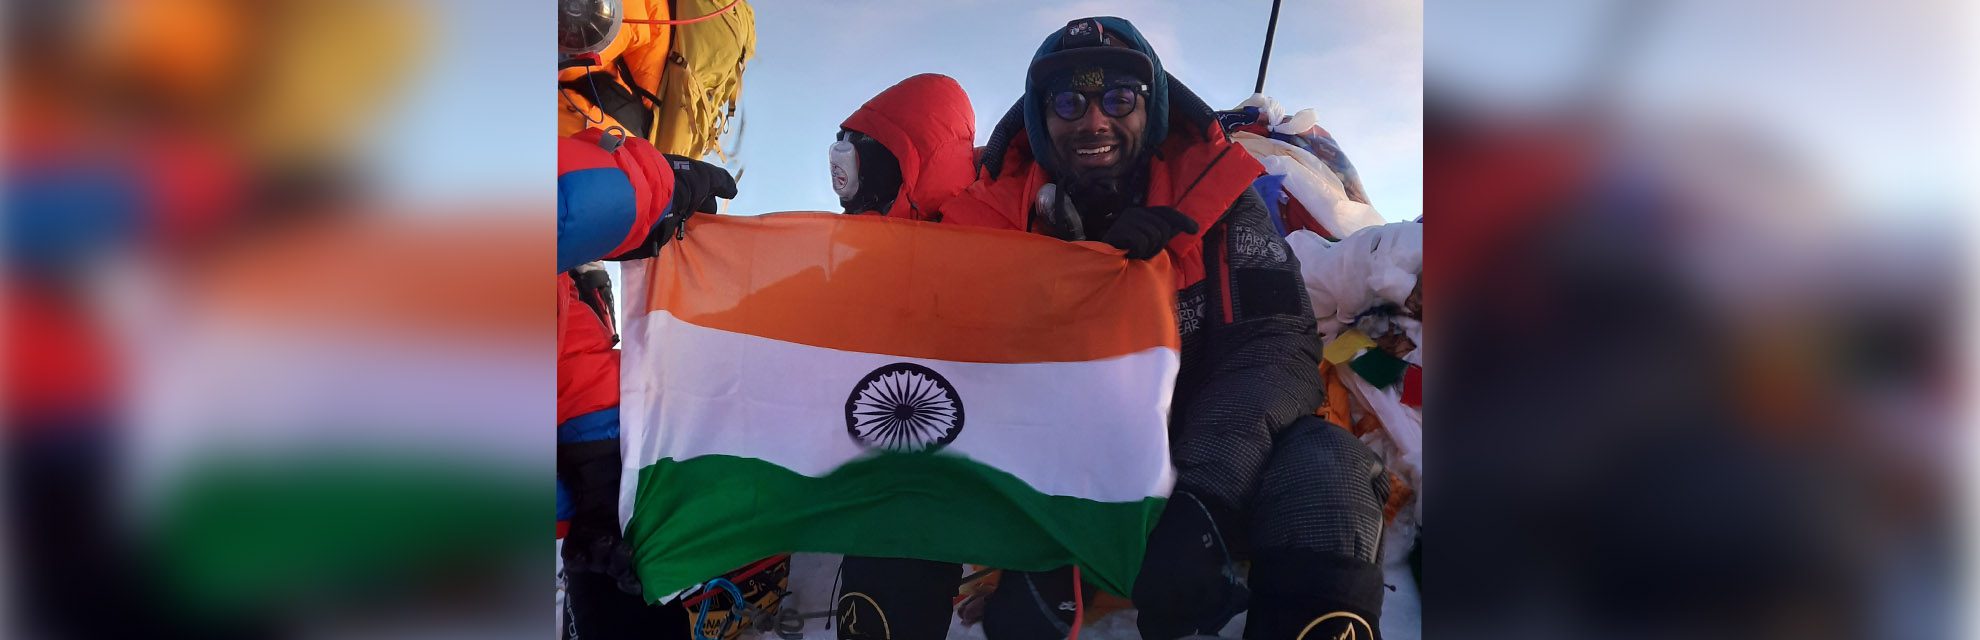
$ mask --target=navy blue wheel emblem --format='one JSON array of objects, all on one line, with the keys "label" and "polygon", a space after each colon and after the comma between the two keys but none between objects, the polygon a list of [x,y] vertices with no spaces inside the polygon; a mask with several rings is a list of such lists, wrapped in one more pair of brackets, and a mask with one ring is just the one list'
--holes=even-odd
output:
[{"label": "navy blue wheel emblem", "polygon": [[923,452],[937,450],[953,441],[962,429],[964,418],[963,406],[957,393],[947,380],[930,368],[911,363],[896,363],[881,367],[868,374],[855,386],[846,403],[846,419],[849,435],[864,447],[897,452]]}]

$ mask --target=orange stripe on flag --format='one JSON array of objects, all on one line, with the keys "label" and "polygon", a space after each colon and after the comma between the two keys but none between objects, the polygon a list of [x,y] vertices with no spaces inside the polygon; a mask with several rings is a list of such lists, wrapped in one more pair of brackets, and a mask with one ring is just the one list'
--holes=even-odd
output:
[{"label": "orange stripe on flag", "polygon": [[1157,347],[1178,348],[1172,272],[1165,257],[1136,262],[1099,243],[1071,243],[1024,233],[970,228],[889,218],[815,213],[786,213],[757,216],[696,216],[689,221],[686,240],[668,243],[656,260],[648,308],[699,326],[824,348],[961,362],[1005,363],[1086,361],[1127,355]]}]

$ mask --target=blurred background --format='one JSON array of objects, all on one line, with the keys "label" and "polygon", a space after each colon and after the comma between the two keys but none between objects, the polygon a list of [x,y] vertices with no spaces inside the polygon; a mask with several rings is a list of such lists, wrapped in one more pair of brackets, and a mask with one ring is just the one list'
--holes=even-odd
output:
[{"label": "blurred background", "polygon": [[1448,350],[1429,387],[1436,470],[1451,483],[1425,506],[1438,517],[1424,556],[1426,637],[1591,638],[1951,638],[1972,599],[1959,591],[1961,474],[1972,449],[1958,418],[1968,385],[1961,368],[1972,194],[1973,12],[1970,2],[1608,1],[1430,2],[1425,7],[1427,296],[1438,311],[1428,326]]},{"label": "blurred background", "polygon": [[552,78],[549,4],[378,0],[84,0],[6,3],[6,425],[5,625],[8,637],[545,637],[552,632],[550,536],[553,321],[551,298],[553,124],[543,105]]},{"label": "blurred background", "polygon": [[[552,632],[548,423],[553,420],[551,233],[550,7],[460,0],[14,0],[6,3],[6,393],[0,441],[8,525],[0,530],[0,625],[13,637],[539,637]],[[1954,1],[1429,0],[1422,11],[1423,195],[1374,163],[1408,166],[1408,137],[1359,133],[1384,114],[1327,115],[1324,92],[1308,101],[1356,158],[1386,216],[1430,224],[1432,336],[1450,345],[1430,384],[1438,530],[1425,550],[1424,631],[1434,637],[1949,637],[1960,631],[1960,479],[1973,450],[1960,419],[1972,201],[1975,8]],[[745,93],[744,194],[772,173],[748,158],[773,136],[775,85],[752,75]],[[829,205],[823,146],[853,103],[791,139],[819,170],[793,198]],[[972,34],[963,20],[892,23],[893,11],[853,4],[882,44],[899,32]],[[1238,100],[1255,70],[1242,63],[1220,90],[1216,64],[1175,71],[1214,104]],[[1380,12],[1296,2],[1282,19],[1344,25],[1315,39],[1355,38],[1352,18]],[[973,93],[982,129],[1017,89],[958,76]],[[1229,57],[1255,56],[1259,19],[1246,13]],[[763,29],[819,7],[762,3]],[[911,72],[945,70],[919,64],[848,90],[866,97]],[[1165,4],[1130,19],[1199,20]],[[1216,60],[1224,45],[1187,40],[1191,55]],[[1268,94],[1291,65],[1275,55]],[[995,57],[1020,60],[1037,35]],[[1378,42],[1360,56],[1407,56]],[[781,60],[765,35],[764,69]]]}]

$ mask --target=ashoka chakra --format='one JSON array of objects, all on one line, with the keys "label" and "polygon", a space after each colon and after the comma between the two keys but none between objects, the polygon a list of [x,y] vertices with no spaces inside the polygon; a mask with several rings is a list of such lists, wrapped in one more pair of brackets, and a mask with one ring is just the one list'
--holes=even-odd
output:
[{"label": "ashoka chakra", "polygon": [[930,368],[910,363],[895,363],[877,369],[865,376],[853,389],[846,404],[846,418],[849,435],[864,447],[900,452],[932,451],[947,445],[957,437],[964,423],[963,406],[957,393],[947,380]]}]

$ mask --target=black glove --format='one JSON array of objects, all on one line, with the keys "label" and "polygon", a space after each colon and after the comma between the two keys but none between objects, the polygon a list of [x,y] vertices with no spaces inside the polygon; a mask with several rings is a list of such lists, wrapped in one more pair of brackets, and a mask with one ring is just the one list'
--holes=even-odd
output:
[{"label": "black glove", "polygon": [[732,199],[739,193],[735,180],[725,169],[713,164],[667,153],[666,158],[673,172],[674,184],[669,210],[656,224],[645,241],[637,248],[608,259],[619,261],[653,257],[668,240],[680,237],[686,220],[696,212],[714,213],[718,211],[717,198]]},{"label": "black glove", "polygon": [[562,549],[565,572],[573,575],[588,573],[600,574],[613,580],[619,590],[629,595],[642,596],[642,586],[634,569],[632,549],[629,542],[616,533],[605,535],[580,535],[574,532],[566,536]]},{"label": "black glove", "polygon": [[1235,567],[1226,544],[1233,530],[1219,524],[1233,522],[1233,517],[1213,515],[1216,511],[1182,489],[1173,494],[1150,536],[1131,598],[1139,614],[1137,625],[1144,638],[1176,638],[1201,633],[1214,634],[1248,604],[1249,592],[1235,578]]},{"label": "black glove", "polygon": [[633,568],[632,549],[618,528],[617,515],[621,466],[618,438],[557,445],[557,473],[576,507],[561,550],[566,572],[573,574],[590,573],[602,574],[614,579],[621,590],[632,595],[641,595],[641,585]]},{"label": "black glove", "polygon": [[733,199],[738,193],[737,185],[733,177],[723,168],[709,163],[669,154],[665,156],[673,169],[675,180],[670,215],[661,221],[660,226],[667,226],[671,219],[673,228],[678,229],[688,216],[695,212],[714,213],[718,211],[716,198]]},{"label": "black glove", "polygon": [[1138,260],[1146,260],[1158,254],[1165,245],[1178,234],[1195,234],[1200,229],[1196,222],[1175,209],[1167,207],[1133,207],[1123,211],[1106,232],[1102,240],[1108,244],[1126,251],[1126,257]]},{"label": "black glove", "polygon": [[715,213],[715,198],[735,198],[737,194],[737,179],[725,168],[699,160],[687,159],[669,153],[666,164],[673,164],[673,211],[678,212],[704,212],[709,215]]}]

